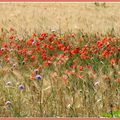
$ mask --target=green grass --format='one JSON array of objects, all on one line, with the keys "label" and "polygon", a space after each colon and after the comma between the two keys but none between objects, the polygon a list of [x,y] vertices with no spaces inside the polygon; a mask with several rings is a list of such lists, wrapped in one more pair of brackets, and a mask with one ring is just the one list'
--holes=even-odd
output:
[{"label": "green grass", "polygon": [[106,117],[111,117],[109,118],[114,117],[120,118],[120,110],[117,111],[115,111],[111,114],[112,113],[103,113],[99,116]]}]

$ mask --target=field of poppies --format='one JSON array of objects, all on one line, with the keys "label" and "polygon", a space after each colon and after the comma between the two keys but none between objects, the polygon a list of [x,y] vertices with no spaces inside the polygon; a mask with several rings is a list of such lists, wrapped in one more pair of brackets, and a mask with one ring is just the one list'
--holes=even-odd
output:
[{"label": "field of poppies", "polygon": [[116,3],[1,3],[0,6],[0,117],[119,117],[120,119],[120,32],[120,4]]},{"label": "field of poppies", "polygon": [[120,117],[119,111],[120,109],[120,38],[113,33],[115,32],[110,32],[103,34],[99,33],[89,34],[82,31],[78,31],[77,33],[69,32],[62,34],[59,33],[54,30],[48,33],[44,31],[40,33],[33,32],[30,36],[26,33],[22,34],[18,34],[14,28],[7,29],[1,28],[0,45],[0,111],[0,116],[3,117],[98,117],[105,116],[104,113],[111,117]]}]

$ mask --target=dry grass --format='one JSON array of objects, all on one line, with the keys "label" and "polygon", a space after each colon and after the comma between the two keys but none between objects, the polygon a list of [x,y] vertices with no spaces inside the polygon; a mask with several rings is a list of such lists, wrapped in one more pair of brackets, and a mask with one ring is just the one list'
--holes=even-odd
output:
[{"label": "dry grass", "polygon": [[116,3],[107,3],[104,8],[104,6],[97,6],[93,3],[17,3],[1,3],[0,6],[0,26],[3,27],[10,28],[8,27],[13,27],[17,29],[17,31],[26,30],[30,32],[34,30],[39,31],[54,29],[57,30],[61,29],[62,32],[67,32],[65,31],[71,30],[75,31],[79,29],[83,29],[86,32],[94,32],[98,31],[101,32],[105,32],[114,27],[116,32],[120,32],[120,4]]}]

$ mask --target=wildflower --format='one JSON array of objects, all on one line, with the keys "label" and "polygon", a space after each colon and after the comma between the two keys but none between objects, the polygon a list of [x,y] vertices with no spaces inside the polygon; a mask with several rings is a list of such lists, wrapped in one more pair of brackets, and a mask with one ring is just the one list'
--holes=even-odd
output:
[{"label": "wildflower", "polygon": [[49,66],[51,62],[52,61],[46,61],[42,64],[44,64],[44,66]]},{"label": "wildflower", "polygon": [[37,76],[37,73],[38,75],[39,69],[35,69],[34,72]]},{"label": "wildflower", "polygon": [[24,85],[20,85],[17,87],[21,90],[24,90],[25,86],[24,88]]},{"label": "wildflower", "polygon": [[115,80],[118,82],[116,83],[120,83],[120,79]]},{"label": "wildflower", "polygon": [[6,101],[5,104],[6,105],[11,105],[11,102],[10,101]]},{"label": "wildflower", "polygon": [[41,41],[44,40],[44,37],[41,36],[37,38]]},{"label": "wildflower", "polygon": [[32,44],[34,40],[35,39],[30,38],[30,39],[26,41],[26,45],[30,45],[28,46],[32,45]]},{"label": "wildflower", "polygon": [[57,48],[58,50],[62,50],[63,46],[63,44],[58,44]]},{"label": "wildflower", "polygon": [[109,54],[107,50],[104,50],[101,54],[104,58],[108,58],[109,56]]},{"label": "wildflower", "polygon": [[32,45],[35,45],[36,42],[34,41],[33,40]]},{"label": "wildflower", "polygon": [[13,64],[13,66],[11,67],[16,68],[16,65],[18,64]]},{"label": "wildflower", "polygon": [[44,31],[43,33],[41,33],[42,38],[43,37],[47,37],[47,35]]},{"label": "wildflower", "polygon": [[119,53],[120,52],[120,48],[118,48]]},{"label": "wildflower", "polygon": [[58,37],[58,41],[62,40],[60,39],[62,38]]},{"label": "wildflower", "polygon": [[54,37],[57,35],[53,34],[48,38],[49,42],[52,42]]},{"label": "wildflower", "polygon": [[75,34],[72,34],[71,37],[75,37]]},{"label": "wildflower", "polygon": [[35,60],[36,58],[33,54],[31,57],[32,60]]},{"label": "wildflower", "polygon": [[96,43],[97,46],[100,50],[102,48],[102,44],[101,41],[98,40]]},{"label": "wildflower", "polygon": [[37,80],[41,80],[43,78],[39,75],[36,75],[35,78]]},{"label": "wildflower", "polygon": [[90,65],[86,65],[86,67],[87,69],[91,69],[91,66]]},{"label": "wildflower", "polygon": [[3,52],[1,51],[3,50],[0,50],[0,54],[1,56]]},{"label": "wildflower", "polygon": [[6,49],[2,48],[1,47],[1,51],[4,51]]},{"label": "wildflower", "polygon": [[9,46],[6,44],[1,45],[5,48],[7,48]]},{"label": "wildflower", "polygon": [[49,45],[47,46],[49,50],[53,50],[53,46],[51,45]]},{"label": "wildflower", "polygon": [[45,60],[47,59],[47,57],[45,53],[44,52],[41,56],[42,59]]},{"label": "wildflower", "polygon": [[78,78],[82,79],[83,77],[83,76],[77,73],[76,76]]},{"label": "wildflower", "polygon": [[120,63],[120,59],[118,59],[118,63]]},{"label": "wildflower", "polygon": [[103,45],[106,41],[107,39],[108,38],[104,37],[101,42],[102,42]]},{"label": "wildflower", "polygon": [[12,36],[9,36],[10,41],[11,40],[15,37],[11,35]]},{"label": "wildflower", "polygon": [[84,70],[83,69],[83,66],[80,66],[80,71]]},{"label": "wildflower", "polygon": [[42,68],[41,64],[40,66],[39,64],[38,70],[41,70]]},{"label": "wildflower", "polygon": [[33,33],[32,36],[35,37],[37,36],[36,33]]},{"label": "wildflower", "polygon": [[11,87],[12,86],[12,82],[10,81],[8,82],[7,82],[5,87]]},{"label": "wildflower", "polygon": [[35,45],[38,46],[40,45],[40,42],[35,42]]},{"label": "wildflower", "polygon": [[60,60],[56,63],[60,65],[61,64],[63,64],[63,62],[64,61]]},{"label": "wildflower", "polygon": [[72,49],[70,52],[70,55],[74,55],[75,53],[74,49],[73,51]]},{"label": "wildflower", "polygon": [[78,66],[74,64],[70,66],[72,69],[76,69],[77,67]]},{"label": "wildflower", "polygon": [[115,62],[115,59],[113,57],[110,61],[110,63],[112,66]]}]

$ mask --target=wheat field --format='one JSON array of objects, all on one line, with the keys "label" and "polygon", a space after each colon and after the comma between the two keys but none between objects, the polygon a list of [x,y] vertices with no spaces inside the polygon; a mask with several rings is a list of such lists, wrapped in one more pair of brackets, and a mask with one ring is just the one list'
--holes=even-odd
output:
[{"label": "wheat field", "polygon": [[106,3],[105,5],[102,3],[98,6],[93,3],[1,3],[0,6],[0,27],[4,27],[6,28],[13,27],[19,31],[23,30],[32,31],[42,31],[46,30],[48,31],[52,29],[57,30],[61,29],[62,32],[65,32],[69,30],[71,31],[75,31],[79,29],[83,29],[86,32],[105,32],[115,27],[115,31],[119,33],[120,27],[120,8],[119,10],[120,4],[118,3]]}]

